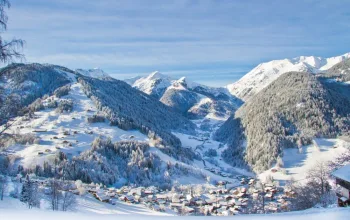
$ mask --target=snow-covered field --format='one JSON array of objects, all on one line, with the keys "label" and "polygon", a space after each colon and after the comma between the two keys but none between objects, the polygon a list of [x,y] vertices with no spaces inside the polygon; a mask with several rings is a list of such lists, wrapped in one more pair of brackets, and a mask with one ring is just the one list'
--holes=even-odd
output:
[{"label": "snow-covered field", "polygon": [[[142,205],[130,204],[125,203],[116,201],[116,205],[113,205],[106,203],[101,202],[97,200],[89,194],[83,196],[76,196],[77,201],[74,207],[66,213],[70,215],[68,216],[77,217],[79,219],[84,216],[94,216],[98,217],[109,216],[119,217],[132,216],[134,217],[139,216],[171,216],[170,214],[158,212],[149,209]],[[18,199],[14,199],[9,197],[5,197],[4,201],[0,201],[0,219],[8,219],[2,217],[2,214],[7,213],[7,216],[17,213],[16,210],[20,210],[24,213],[35,216],[37,214],[44,215],[49,214],[49,216],[58,214],[59,216],[63,212],[55,212],[51,213],[50,206],[43,201],[41,205],[42,208],[40,209],[35,208],[30,210],[22,203]]]},{"label": "snow-covered field", "polygon": [[37,209],[28,209],[17,200],[6,197],[4,201],[0,201],[0,220],[21,220],[25,219],[32,220],[44,219],[57,220],[74,220],[78,219],[91,220],[101,219],[100,220],[124,219],[128,220],[151,219],[155,220],[172,219],[172,220],[185,219],[189,220],[194,219],[227,219],[248,220],[252,219],[263,220],[285,219],[290,220],[298,219],[299,220],[335,220],[339,219],[344,220],[350,216],[350,208],[313,209],[303,211],[273,214],[259,215],[239,215],[226,217],[218,216],[209,216],[205,217],[201,216],[172,216],[168,214],[151,211],[140,205],[131,205],[120,203],[118,203],[114,206],[100,202],[88,196],[84,198],[79,199],[75,211],[63,212],[54,212],[47,209],[43,210]]},{"label": "snow-covered field", "polygon": [[[302,146],[302,152],[299,152],[298,149],[285,149],[284,152],[283,160],[284,166],[281,168],[274,167],[266,171],[259,175],[260,179],[265,180],[268,175],[270,175],[276,180],[281,180],[283,184],[283,182],[292,178],[296,181],[303,181],[306,177],[307,171],[317,165],[317,163],[325,162],[326,163],[332,161],[346,151],[350,146],[350,142],[340,139],[315,139],[313,144],[306,146]],[[273,169],[277,169],[277,172],[272,172]]]}]

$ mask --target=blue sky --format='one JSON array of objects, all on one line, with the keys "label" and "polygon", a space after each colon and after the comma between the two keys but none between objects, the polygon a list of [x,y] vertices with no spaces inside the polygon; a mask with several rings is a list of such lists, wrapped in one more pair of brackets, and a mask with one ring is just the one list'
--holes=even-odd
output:
[{"label": "blue sky", "polygon": [[259,63],[275,59],[291,58],[302,55],[313,55],[327,57],[349,53],[350,31],[350,17],[349,0],[243,0],[127,0],[123,1],[111,0],[12,0],[12,7],[8,12],[9,18],[8,31],[5,35],[6,38],[19,37],[27,41],[24,51],[28,62],[52,63],[66,66],[73,69],[100,67],[113,76],[120,79],[141,75],[145,75],[155,70],[177,77],[184,76],[199,82],[215,86],[221,86],[234,82]]}]

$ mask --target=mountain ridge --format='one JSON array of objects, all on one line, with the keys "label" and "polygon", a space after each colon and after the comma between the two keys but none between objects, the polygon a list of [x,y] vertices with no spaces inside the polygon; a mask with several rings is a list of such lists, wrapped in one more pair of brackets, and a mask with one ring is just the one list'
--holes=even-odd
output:
[{"label": "mountain ridge", "polygon": [[327,70],[338,63],[350,57],[350,52],[342,55],[328,58],[325,58],[313,56],[302,56],[290,59],[273,60],[268,62],[262,63],[258,65],[236,82],[228,85],[226,87],[230,92],[233,95],[245,101],[252,97],[275,80],[284,73],[293,71],[300,72],[304,72],[319,73]]},{"label": "mountain ridge", "polygon": [[242,103],[242,101],[231,95],[227,89],[222,87],[212,87],[193,82],[184,77],[177,79],[171,77],[163,74],[158,71],[156,71],[145,77],[137,77],[125,80],[128,83],[135,88],[158,99],[165,104],[173,108],[177,111],[186,116],[192,118],[204,117],[208,116],[209,117],[228,118]]}]

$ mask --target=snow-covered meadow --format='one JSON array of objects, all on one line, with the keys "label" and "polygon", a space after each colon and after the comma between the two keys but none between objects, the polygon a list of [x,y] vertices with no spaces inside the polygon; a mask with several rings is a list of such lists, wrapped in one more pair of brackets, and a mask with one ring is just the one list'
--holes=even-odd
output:
[{"label": "snow-covered meadow", "polygon": [[157,220],[163,220],[167,219],[178,220],[194,220],[206,218],[207,219],[226,219],[249,220],[277,220],[281,219],[292,220],[296,219],[301,220],[346,220],[350,215],[350,209],[348,208],[312,209],[295,212],[259,215],[239,215],[226,217],[218,216],[209,216],[205,217],[201,216],[178,216],[151,211],[143,207],[136,205],[130,205],[119,203],[114,206],[99,202],[93,198],[87,197],[78,200],[76,210],[67,212],[55,212],[48,210],[32,209],[28,209],[17,200],[9,198],[5,198],[5,200],[0,202],[0,219],[9,220],[21,220],[25,219],[32,220],[44,219],[57,220],[74,220],[79,219],[90,220],[94,220],[98,219],[103,220],[121,219],[130,220],[148,219]]},{"label": "snow-covered meadow", "polygon": [[283,185],[287,181],[292,179],[295,181],[302,181],[306,179],[307,171],[318,165],[320,163],[328,163],[332,161],[347,151],[350,147],[350,141],[339,138],[337,139],[314,139],[313,144],[301,147],[301,149],[284,149],[282,160],[283,162],[283,167],[278,167],[277,165],[266,171],[260,174],[259,177],[261,180],[265,180],[269,176],[273,177],[274,180],[279,180]]}]

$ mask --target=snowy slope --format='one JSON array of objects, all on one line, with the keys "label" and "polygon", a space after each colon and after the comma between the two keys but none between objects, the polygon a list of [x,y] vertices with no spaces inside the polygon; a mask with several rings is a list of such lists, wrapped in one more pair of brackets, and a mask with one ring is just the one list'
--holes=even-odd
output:
[{"label": "snowy slope", "polygon": [[77,69],[76,72],[85,76],[101,79],[102,79],[106,78],[111,77],[101,69],[97,68],[93,68],[95,69],[90,69],[86,70],[82,69]]},{"label": "snowy slope", "polygon": [[[72,83],[70,94],[61,98],[74,100],[74,107],[72,112],[66,113],[58,113],[53,109],[46,109],[41,111],[35,112],[35,118],[26,122],[23,117],[14,118],[15,124],[5,132],[9,134],[15,133],[26,134],[36,134],[40,139],[40,143],[28,144],[24,146],[20,145],[14,145],[6,149],[23,159],[19,163],[25,167],[30,167],[36,164],[42,164],[46,160],[50,161],[54,156],[57,151],[62,151],[68,155],[75,156],[86,150],[90,149],[92,141],[100,135],[110,137],[113,141],[128,140],[131,135],[134,140],[144,141],[148,141],[148,137],[135,130],[125,131],[115,126],[110,126],[108,122],[94,123],[88,123],[87,118],[99,112],[98,111],[92,100],[87,97],[82,90],[81,83]],[[47,99],[59,99],[53,96]],[[41,130],[46,132],[35,132],[35,130]],[[64,132],[68,132],[70,135],[64,135]],[[39,155],[39,151],[44,154]],[[66,141],[69,143],[64,143]]]},{"label": "snowy slope", "polygon": [[232,84],[229,84],[227,87],[231,94],[246,101],[248,99],[252,96],[260,91],[284,73],[292,71],[318,73],[329,69],[336,64],[350,57],[350,53],[348,53],[343,55],[335,57],[328,58],[324,58],[312,56],[304,56],[298,57],[291,59],[275,60],[268,62],[260,64],[244,76],[238,81]]},{"label": "snowy slope", "polygon": [[[90,194],[88,194],[81,196],[76,196],[76,205],[70,211],[66,212],[68,215],[76,219],[80,219],[84,216],[92,216],[95,218],[99,218],[104,216],[117,217],[121,217],[123,218],[127,216],[139,217],[152,216],[171,216],[170,214],[158,212],[152,210],[143,205],[131,204],[123,203],[125,202],[115,201],[117,205],[113,205],[106,203],[101,202],[97,200]],[[6,218],[2,218],[2,214],[5,212],[10,215],[14,213],[14,210],[21,210],[21,213],[33,214],[43,214],[45,213],[50,214],[50,205],[42,202],[41,209],[34,209],[29,213],[27,212],[29,211],[27,207],[17,199],[9,197],[5,197],[5,201],[0,203],[0,219],[8,219]],[[65,212],[51,212],[55,213],[50,219],[57,215],[59,216]]]},{"label": "snowy slope", "polygon": [[301,220],[311,220],[315,219],[320,220],[330,220],[347,219],[350,214],[350,209],[348,208],[311,209],[302,211],[259,215],[240,215],[227,217],[217,216],[196,217],[194,216],[173,216],[163,213],[150,211],[140,205],[130,205],[119,203],[117,205],[113,206],[99,202],[95,199],[79,199],[76,207],[76,211],[64,212],[54,212],[49,210],[35,209],[28,209],[16,199],[5,197],[5,201],[0,201],[0,219],[9,219],[14,220],[33,219],[68,220],[74,220],[78,219],[91,220],[99,219],[104,220],[120,219],[133,220],[146,219],[159,220],[168,219],[177,220],[206,219],[226,219],[249,220],[276,220],[283,219],[292,220],[296,219]]},{"label": "snowy slope", "polygon": [[[350,142],[340,139],[315,139],[313,144],[302,147],[302,152],[299,152],[298,149],[293,149],[289,148],[284,150],[282,159],[284,164],[282,168],[274,167],[264,172],[259,175],[260,180],[265,180],[268,175],[272,176],[275,180],[279,180],[283,183],[288,180],[292,178],[296,181],[303,181],[306,177],[308,170],[314,168],[319,163],[327,163],[334,160],[338,157],[345,152],[350,149]],[[276,172],[271,172],[272,169],[279,170]]]}]

